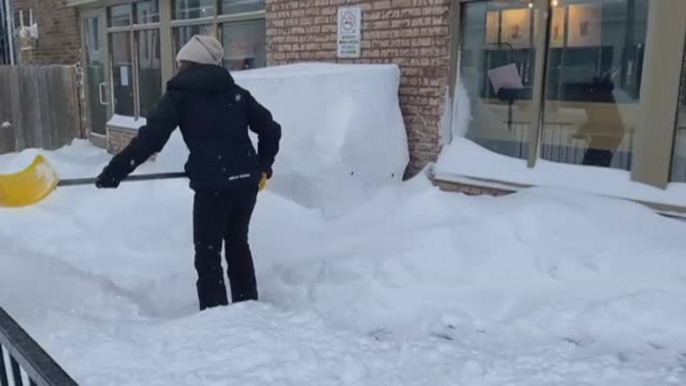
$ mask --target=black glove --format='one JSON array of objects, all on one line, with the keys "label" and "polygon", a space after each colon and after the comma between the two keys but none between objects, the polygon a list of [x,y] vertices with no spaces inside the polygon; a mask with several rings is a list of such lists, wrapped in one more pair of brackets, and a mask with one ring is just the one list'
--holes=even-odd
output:
[{"label": "black glove", "polygon": [[117,188],[121,181],[110,173],[103,171],[97,178],[95,183],[96,187],[100,189],[105,188]]}]

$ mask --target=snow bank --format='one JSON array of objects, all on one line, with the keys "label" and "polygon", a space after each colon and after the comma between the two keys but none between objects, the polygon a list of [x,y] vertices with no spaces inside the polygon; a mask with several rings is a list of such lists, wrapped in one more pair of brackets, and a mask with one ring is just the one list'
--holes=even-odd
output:
[{"label": "snow bank", "polygon": [[444,115],[441,122],[442,130],[441,137],[442,147],[450,144],[453,138],[461,137],[465,137],[467,133],[469,123],[472,118],[468,92],[463,82],[459,82],[456,87],[452,99],[447,92],[444,110]]},{"label": "snow bank", "polygon": [[516,159],[498,154],[482,147],[470,140],[458,137],[453,139],[452,143],[444,148],[434,168],[437,178],[448,181],[471,177],[515,184],[557,188],[568,190],[678,206],[686,206],[686,183],[672,183],[664,190],[630,180],[630,174],[622,170],[557,163],[539,159],[535,168],[528,168],[525,160]]},{"label": "snow bank", "polygon": [[[371,190],[401,181],[409,159],[406,133],[398,99],[399,69],[394,65],[361,65],[299,64],[254,70],[234,74],[238,84],[247,89],[270,110],[283,128],[282,146],[274,168],[275,175],[268,189],[308,207],[319,208],[332,215],[340,214],[367,196]],[[159,159],[166,169],[179,169],[186,157],[186,151],[177,132]]]},{"label": "snow bank", "polygon": [[[269,191],[260,195],[250,230],[262,304],[247,304],[198,314],[195,298],[191,216],[192,194],[183,180],[122,184],[118,190],[96,190],[93,186],[61,188],[37,206],[3,210],[0,215],[0,302],[83,386],[94,385],[297,385],[378,385],[423,386],[524,384],[532,386],[685,385],[684,365],[686,354],[686,225],[629,202],[536,188],[501,198],[466,196],[438,191],[423,175],[399,186],[386,188],[351,212],[333,220]],[[45,154],[61,174],[94,175],[107,159],[105,153],[78,142],[74,146]],[[16,164],[30,152],[0,156],[0,168]],[[142,169],[159,167],[149,162]]]}]

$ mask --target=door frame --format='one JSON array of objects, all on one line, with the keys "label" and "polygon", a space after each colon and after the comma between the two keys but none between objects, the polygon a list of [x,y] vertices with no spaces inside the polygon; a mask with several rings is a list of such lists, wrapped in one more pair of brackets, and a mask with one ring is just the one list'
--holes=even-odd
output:
[{"label": "door frame", "polygon": [[106,120],[110,119],[113,113],[112,102],[113,94],[112,90],[111,69],[109,43],[107,28],[107,15],[106,8],[101,8],[82,10],[79,13],[79,29],[81,33],[81,58],[84,69],[83,73],[84,79],[83,83],[84,91],[84,95],[86,124],[88,132],[88,139],[96,146],[106,148],[108,141],[107,131],[103,134],[96,133],[92,131],[91,118],[91,110],[89,106],[92,101],[88,100],[86,96],[90,95],[89,84],[88,80],[86,79],[87,73],[84,68],[87,66],[87,54],[88,52],[86,35],[89,33],[86,29],[86,20],[90,18],[101,18],[100,30],[102,53],[102,59],[105,75],[105,82],[100,83],[98,92],[101,97],[101,101],[96,101],[106,106]]}]

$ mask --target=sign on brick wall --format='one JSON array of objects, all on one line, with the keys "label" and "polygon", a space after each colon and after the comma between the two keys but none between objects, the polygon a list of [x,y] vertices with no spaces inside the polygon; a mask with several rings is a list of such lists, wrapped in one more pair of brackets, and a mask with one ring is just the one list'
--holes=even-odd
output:
[{"label": "sign on brick wall", "polygon": [[359,58],[361,55],[361,7],[357,6],[351,7],[342,7],[338,9],[338,58]]}]

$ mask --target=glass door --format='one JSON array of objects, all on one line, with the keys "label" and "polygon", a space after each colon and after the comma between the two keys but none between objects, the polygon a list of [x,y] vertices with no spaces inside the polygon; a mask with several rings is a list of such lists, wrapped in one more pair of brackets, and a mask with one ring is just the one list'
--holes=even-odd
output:
[{"label": "glass door", "polygon": [[110,92],[110,75],[106,33],[106,14],[104,9],[94,11],[82,12],[81,17],[81,23],[83,31],[84,57],[84,69],[88,120],[90,128],[91,140],[104,139],[106,135],[106,123],[111,113]]}]

